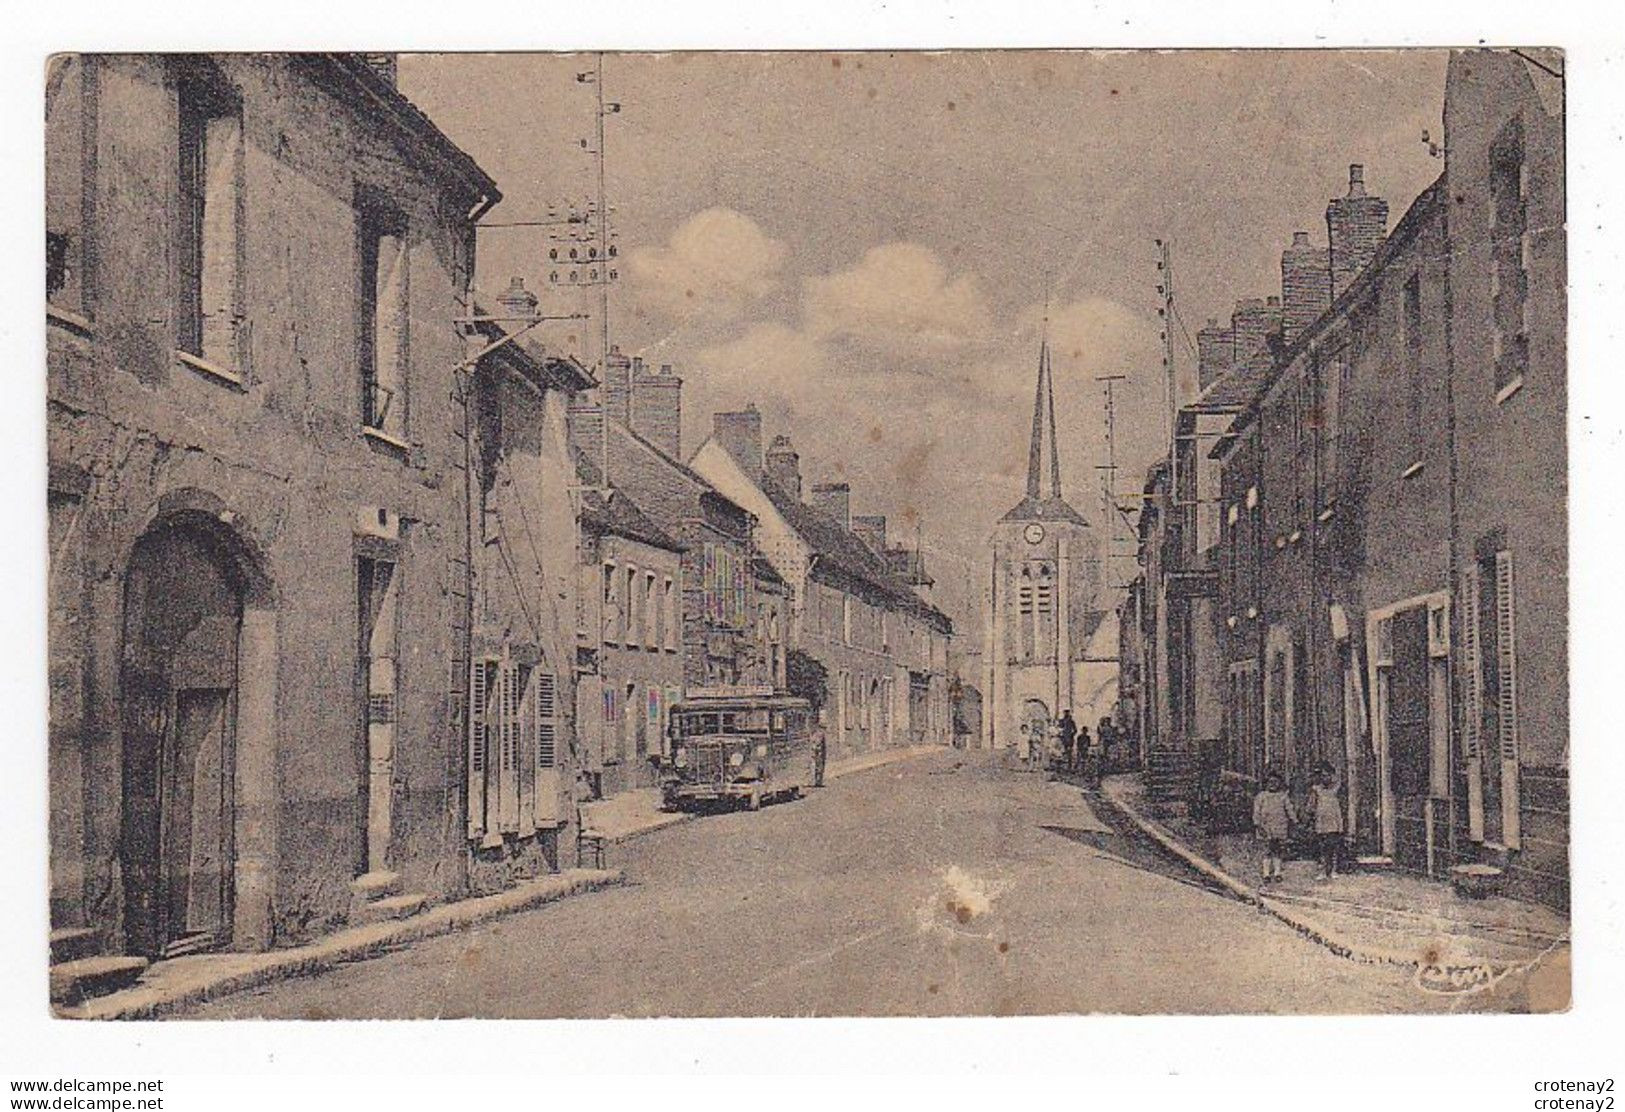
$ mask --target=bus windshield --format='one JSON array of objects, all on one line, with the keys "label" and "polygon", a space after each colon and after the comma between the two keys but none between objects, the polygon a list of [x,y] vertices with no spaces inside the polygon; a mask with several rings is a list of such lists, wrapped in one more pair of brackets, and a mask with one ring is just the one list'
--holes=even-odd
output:
[{"label": "bus windshield", "polygon": [[690,737],[736,733],[766,733],[769,729],[769,711],[764,708],[742,708],[722,711],[693,711],[681,713],[676,716],[676,726],[678,737]]}]

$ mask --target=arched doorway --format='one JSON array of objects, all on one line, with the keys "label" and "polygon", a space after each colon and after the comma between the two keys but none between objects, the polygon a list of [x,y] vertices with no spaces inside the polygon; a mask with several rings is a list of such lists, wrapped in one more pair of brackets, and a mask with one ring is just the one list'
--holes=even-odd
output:
[{"label": "arched doorway", "polygon": [[1039,760],[1044,756],[1048,741],[1050,721],[1050,710],[1043,701],[1035,698],[1028,698],[1023,704],[1021,712],[1021,730],[1024,743],[1024,754],[1028,760]]},{"label": "arched doorway", "polygon": [[239,652],[246,592],[241,570],[218,523],[202,516],[182,515],[156,523],[134,546],[126,575],[121,680],[123,817],[121,847],[126,948],[132,953],[156,956],[219,946],[231,938],[233,890],[234,773],[237,743]]}]

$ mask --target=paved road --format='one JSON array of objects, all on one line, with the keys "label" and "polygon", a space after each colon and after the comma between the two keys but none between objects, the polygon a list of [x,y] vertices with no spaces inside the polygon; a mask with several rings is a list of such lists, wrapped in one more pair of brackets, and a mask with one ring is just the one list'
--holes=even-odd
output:
[{"label": "paved road", "polygon": [[944,752],[844,778],[800,800],[752,813],[719,814],[654,833],[616,850],[628,886],[573,899],[323,974],[220,1000],[187,1014],[200,1018],[527,1017],[702,1015],[1360,1012],[1460,1010],[1469,1001],[1421,994],[1402,970],[1342,960],[1256,910],[1208,889],[1128,832],[1115,829],[1080,790],[996,766],[978,754]]}]

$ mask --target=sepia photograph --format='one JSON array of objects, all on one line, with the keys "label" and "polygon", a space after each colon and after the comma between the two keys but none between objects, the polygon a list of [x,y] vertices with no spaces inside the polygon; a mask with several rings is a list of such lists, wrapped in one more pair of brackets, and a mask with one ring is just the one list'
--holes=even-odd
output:
[{"label": "sepia photograph", "polygon": [[44,65],[49,893],[49,980],[58,1021],[1547,1013],[1570,1007],[1568,444],[1565,52],[1547,46],[1382,49],[54,54]]}]

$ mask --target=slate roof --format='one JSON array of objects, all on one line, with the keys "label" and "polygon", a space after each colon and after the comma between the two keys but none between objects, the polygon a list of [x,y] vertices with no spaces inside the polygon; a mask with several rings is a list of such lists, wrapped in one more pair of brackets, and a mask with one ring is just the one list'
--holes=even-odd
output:
[{"label": "slate roof", "polygon": [[758,483],[774,507],[817,557],[812,574],[817,577],[822,573],[839,581],[838,585],[853,584],[890,608],[909,612],[951,631],[953,621],[946,614],[923,600],[894,574],[883,560],[859,538],[827,514],[796,499],[764,475]]},{"label": "slate roof", "polygon": [[1061,497],[1038,498],[1027,496],[1001,518],[1000,522],[1040,521],[1044,522],[1065,521],[1088,527],[1086,520]]},{"label": "slate roof", "polygon": [[[505,360],[540,387],[556,386],[566,390],[579,392],[599,385],[591,374],[574,356],[550,354],[527,334],[508,341],[481,358],[491,360]],[[487,344],[496,343],[511,333],[496,321],[477,319],[490,314],[476,301],[473,306],[474,323],[471,327],[487,340]]]},{"label": "slate roof", "polygon": [[[592,532],[617,536],[678,553],[686,551],[687,546],[662,529],[623,491],[615,488],[607,499],[596,488],[583,492],[580,516],[583,527]],[[600,471],[578,450],[575,454],[577,474],[583,485],[592,488],[601,487]]]},{"label": "slate roof", "polygon": [[1208,454],[1212,459],[1221,456],[1233,440],[1251,424],[1250,409],[1259,402],[1286,368],[1333,324],[1368,295],[1392,257],[1415,237],[1424,223],[1444,205],[1445,178],[1442,174],[1418,195],[1349,286],[1287,346],[1275,341],[1246,363],[1226,373],[1203,392],[1193,407],[1199,411],[1236,413],[1242,415],[1213,446]]}]

